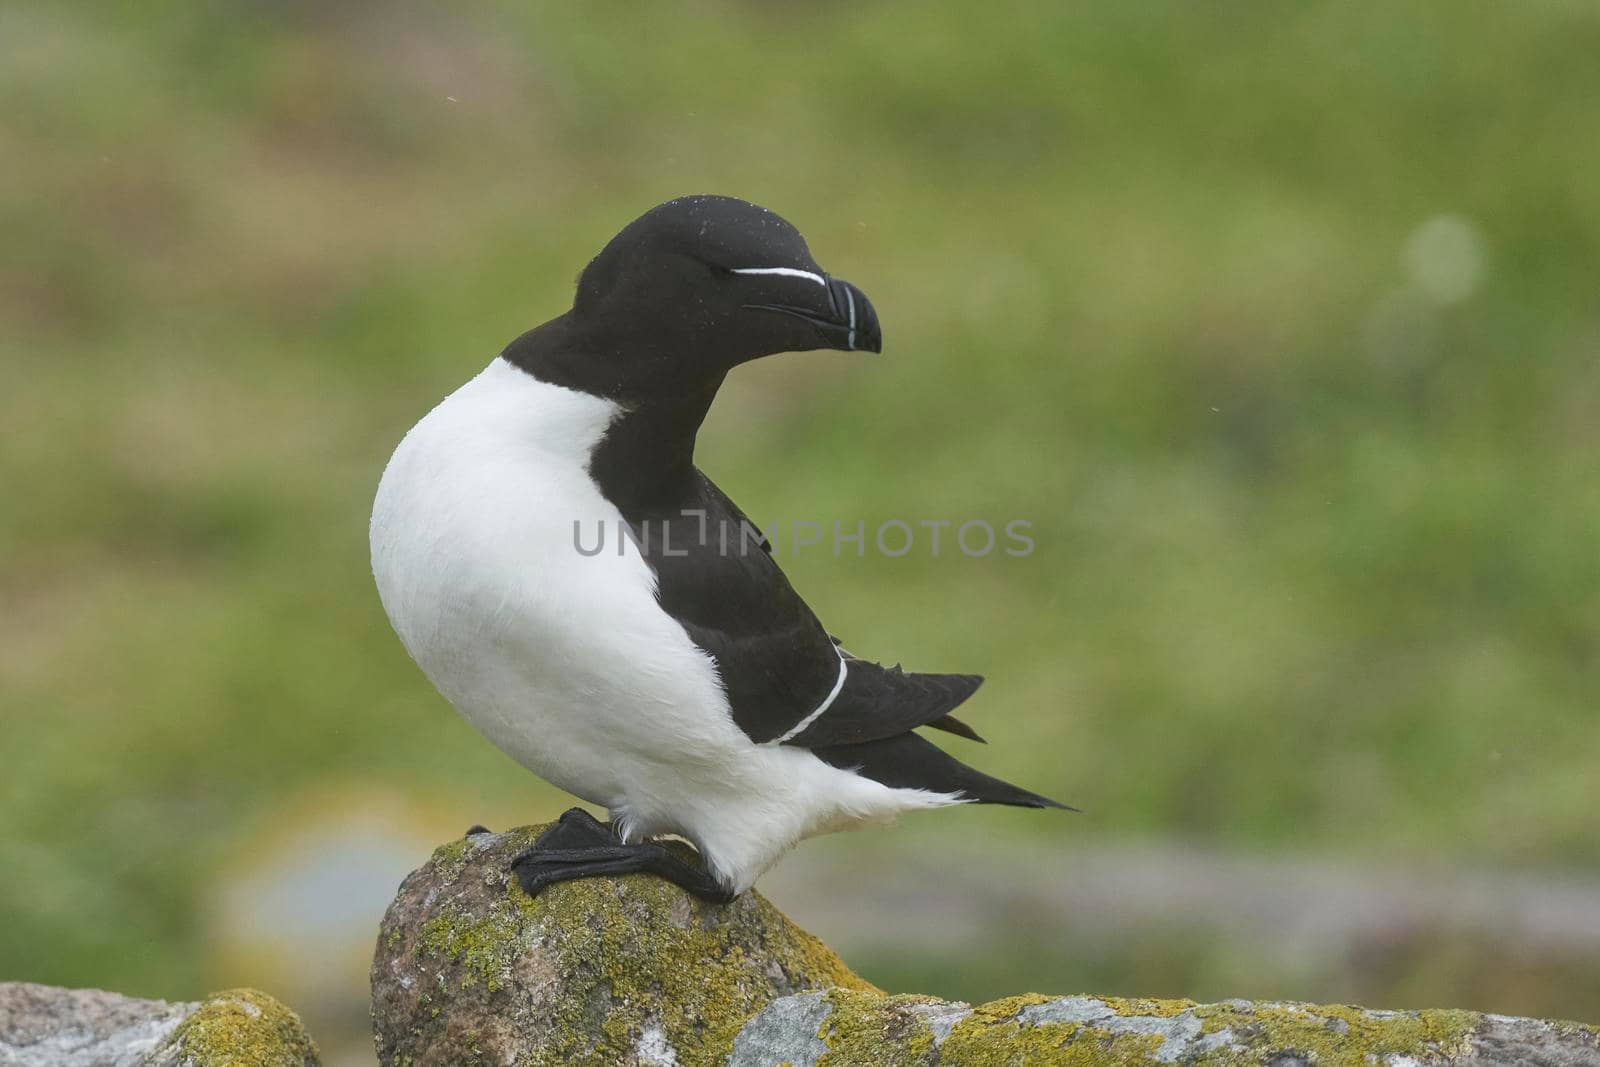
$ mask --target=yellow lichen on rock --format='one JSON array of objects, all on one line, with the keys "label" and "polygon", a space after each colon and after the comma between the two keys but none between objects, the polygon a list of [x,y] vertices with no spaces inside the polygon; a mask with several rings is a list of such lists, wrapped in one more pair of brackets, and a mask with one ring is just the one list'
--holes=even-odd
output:
[{"label": "yellow lichen on rock", "polygon": [[[972,1007],[920,998],[829,995],[823,1001],[833,1009],[815,1022],[817,1037],[826,1048],[813,1062],[831,1067],[958,1065],[962,1067],[1124,1067],[1178,1063],[1207,1067],[1398,1067],[1421,1064],[1498,1064],[1556,1049],[1560,1064],[1600,1064],[1600,1033],[1593,1028],[1451,1010],[1396,1012],[1337,1006],[1240,1001],[1202,1006],[1191,1001],[1022,995]],[[761,1049],[785,1052],[804,1049],[808,1035],[787,1035],[767,1021],[794,1017],[783,1002],[776,1002],[754,1021]],[[738,1067],[765,1067],[767,1060],[747,1056]]]},{"label": "yellow lichen on rock", "polygon": [[320,1062],[317,1050],[295,1013],[274,998],[253,989],[234,989],[211,995],[178,1026],[169,1039],[142,1061],[143,1067],[315,1067]]}]

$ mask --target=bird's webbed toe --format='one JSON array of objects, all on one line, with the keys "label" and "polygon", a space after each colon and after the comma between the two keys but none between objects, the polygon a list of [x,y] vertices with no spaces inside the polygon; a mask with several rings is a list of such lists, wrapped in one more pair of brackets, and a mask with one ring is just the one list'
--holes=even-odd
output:
[{"label": "bird's webbed toe", "polygon": [[736,896],[702,868],[690,863],[657,842],[623,843],[610,828],[585,811],[576,808],[569,810],[528,848],[512,859],[510,867],[524,891],[533,897],[550,885],[563,881],[650,872],[675,884],[701,899],[716,903],[727,903]]}]

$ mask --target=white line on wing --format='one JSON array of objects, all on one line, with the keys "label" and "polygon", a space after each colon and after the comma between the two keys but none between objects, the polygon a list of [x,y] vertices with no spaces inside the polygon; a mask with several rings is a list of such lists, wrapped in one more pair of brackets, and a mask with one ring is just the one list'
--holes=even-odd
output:
[{"label": "white line on wing", "polygon": [[841,653],[839,673],[836,682],[828,695],[818,707],[783,735],[773,740],[768,744],[782,744],[799,735],[820,717],[838,697],[845,683],[847,675],[847,662]]}]

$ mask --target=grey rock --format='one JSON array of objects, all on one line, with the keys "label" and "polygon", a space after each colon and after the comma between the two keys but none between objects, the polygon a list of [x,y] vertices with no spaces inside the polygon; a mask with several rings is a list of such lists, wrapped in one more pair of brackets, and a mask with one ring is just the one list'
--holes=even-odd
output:
[{"label": "grey rock", "polygon": [[796,1067],[812,1067],[830,1050],[818,1035],[832,1008],[820,991],[776,999],[748,1022],[736,1036],[729,1067],[769,1067],[774,1064],[786,1063]]},{"label": "grey rock", "polygon": [[255,1067],[317,1067],[317,1051],[293,1012],[264,994],[245,989],[216,994],[198,1003],[138,999],[93,989],[68,989],[19,982],[0,984],[0,1067],[220,1067],[225,1064],[248,1063]]},{"label": "grey rock", "polygon": [[156,1000],[142,1000],[93,989],[67,989],[19,982],[0,984],[0,1066],[19,1067],[136,1067],[174,1032],[180,1023],[199,1006],[194,1003],[172,1003]]}]

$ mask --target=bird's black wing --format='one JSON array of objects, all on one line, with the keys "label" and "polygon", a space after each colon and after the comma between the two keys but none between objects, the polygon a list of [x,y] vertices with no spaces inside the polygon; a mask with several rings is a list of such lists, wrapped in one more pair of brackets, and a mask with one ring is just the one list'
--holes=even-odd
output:
[{"label": "bird's black wing", "polygon": [[[714,658],[737,725],[757,743],[780,740],[812,749],[884,739],[927,724],[978,740],[976,733],[948,714],[976,690],[982,679],[974,675],[914,673],[847,656],[787,580],[755,525],[708,479],[699,474],[696,497],[689,508],[628,516],[636,539],[657,576],[657,602],[682,625],[692,640]],[[826,710],[807,721],[826,702]]]},{"label": "bird's black wing", "polygon": [[927,725],[981,742],[982,738],[950,712],[976,691],[982,680],[978,675],[912,673],[854,657],[842,656],[831,643],[819,647],[808,627],[797,626],[761,635],[734,634],[681,620],[694,642],[716,659],[736,724],[757,743],[776,740],[808,748],[857,743],[898,735]]}]

